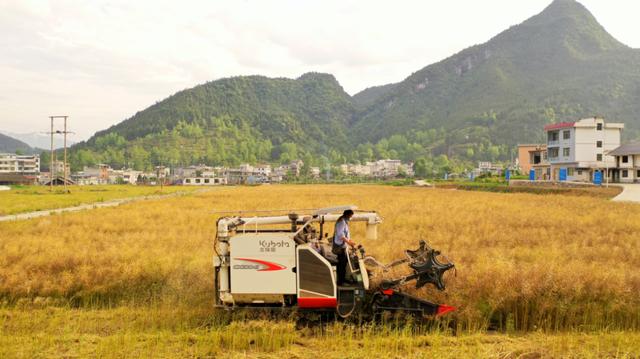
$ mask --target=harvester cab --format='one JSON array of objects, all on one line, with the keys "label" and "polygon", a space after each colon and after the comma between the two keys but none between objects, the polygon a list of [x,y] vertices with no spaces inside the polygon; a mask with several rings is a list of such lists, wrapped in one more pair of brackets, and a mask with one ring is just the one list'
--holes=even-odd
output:
[{"label": "harvester cab", "polygon": [[[241,307],[253,308],[262,307],[292,308],[301,311],[313,311],[334,312],[343,319],[355,313],[365,316],[374,316],[379,313],[401,311],[426,316],[437,316],[452,311],[453,307],[436,304],[402,292],[402,287],[412,281],[416,281],[416,289],[430,283],[440,290],[445,290],[443,274],[454,267],[453,262],[439,260],[440,253],[421,241],[418,249],[405,251],[405,258],[386,265],[367,255],[362,246],[348,250],[347,277],[352,284],[338,287],[336,269],[337,257],[331,252],[333,227],[344,210],[349,209],[356,211],[350,222],[366,224],[366,237],[368,241],[377,241],[377,226],[383,221],[375,211],[357,211],[354,205],[310,210],[294,210],[284,211],[285,215],[265,216],[251,216],[241,215],[218,218],[214,258],[216,306],[231,309]],[[374,274],[384,276],[393,268],[405,263],[411,269],[411,273],[398,278],[381,278],[374,287],[370,280]]]}]

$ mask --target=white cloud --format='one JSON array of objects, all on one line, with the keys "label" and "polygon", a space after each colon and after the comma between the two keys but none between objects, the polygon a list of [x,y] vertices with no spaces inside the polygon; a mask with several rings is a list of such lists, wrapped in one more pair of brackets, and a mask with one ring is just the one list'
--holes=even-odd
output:
[{"label": "white cloud", "polygon": [[[399,81],[413,72],[471,45],[484,42],[509,26],[520,22],[543,9],[550,0],[514,1],[510,0],[390,1],[296,1],[292,0],[146,1],[14,1],[0,0],[0,79],[0,129],[18,132],[46,130],[48,114],[68,113],[80,140],[95,132],[118,122],[179,90],[222,77],[255,74],[296,77],[309,70],[333,73],[349,93],[353,93],[370,86]],[[633,15],[639,12],[638,5],[630,1],[584,0],[585,4],[614,36],[631,46],[640,47],[640,36]]]}]

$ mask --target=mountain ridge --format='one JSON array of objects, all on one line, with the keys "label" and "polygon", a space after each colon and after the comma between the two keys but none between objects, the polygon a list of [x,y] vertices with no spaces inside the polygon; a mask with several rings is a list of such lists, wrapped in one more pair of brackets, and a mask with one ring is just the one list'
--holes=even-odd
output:
[{"label": "mountain ridge", "polygon": [[0,133],[0,153],[12,153],[31,154],[37,152],[37,149],[33,148],[26,143],[10,136]]},{"label": "mountain ridge", "polygon": [[[96,134],[86,142],[74,147],[85,157],[80,163],[93,159],[125,165],[140,152],[152,162],[189,163],[200,161],[231,164],[241,161],[283,162],[293,157],[306,158],[315,163],[358,161],[394,156],[409,161],[425,158],[457,159],[461,162],[509,159],[516,143],[543,141],[541,127],[548,122],[597,115],[628,123],[626,137],[640,136],[640,120],[634,118],[640,107],[640,51],[622,44],[606,31],[583,5],[573,0],[555,0],[538,14],[501,32],[484,43],[469,47],[438,62],[419,69],[398,83],[370,87],[352,96],[348,95],[332,74],[306,73],[295,79],[240,76],[215,80],[174,94],[122,122]],[[161,153],[159,142],[168,146],[169,156]]]},{"label": "mountain ridge", "polygon": [[[605,60],[615,62],[621,51],[636,64],[639,52],[621,44],[606,32],[584,6],[572,0],[556,0],[540,13],[500,33],[485,43],[472,46],[437,63],[424,67],[396,85],[393,91],[387,93],[360,116],[360,128],[355,131],[366,134],[361,141],[375,141],[391,133],[403,133],[409,130],[408,121],[413,125],[421,123],[410,118],[423,117],[426,125],[455,128],[457,123],[464,122],[490,111],[505,111],[512,105],[531,101],[532,94],[544,107],[554,107],[554,104],[546,104],[559,78],[587,78],[594,67],[603,72],[605,77],[610,77],[606,70],[607,65],[588,66],[592,63]],[[590,111],[567,111],[566,115],[573,117],[591,115]],[[412,116],[392,108],[412,109]],[[362,131],[362,127],[376,127],[378,131],[370,132]],[[586,36],[589,30],[596,31],[595,36]],[[567,90],[579,90],[582,86],[573,86]],[[410,102],[419,102],[423,106],[413,106]],[[542,125],[544,121],[538,120],[536,125]],[[598,52],[587,51],[597,47]],[[637,88],[637,84],[631,83],[631,87]]]}]

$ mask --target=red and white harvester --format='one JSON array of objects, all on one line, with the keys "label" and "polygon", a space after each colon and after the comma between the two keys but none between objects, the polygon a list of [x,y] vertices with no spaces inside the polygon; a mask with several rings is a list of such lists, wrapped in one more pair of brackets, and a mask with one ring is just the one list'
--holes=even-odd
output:
[{"label": "red and white harvester", "polygon": [[[382,221],[381,217],[374,211],[357,211],[355,205],[311,210],[298,210],[280,211],[284,215],[270,216],[249,216],[243,215],[218,218],[214,260],[215,278],[216,306],[230,309],[242,307],[292,308],[301,311],[333,312],[343,319],[357,313],[366,318],[387,312],[406,312],[425,317],[436,317],[456,309],[450,306],[433,303],[402,292],[401,287],[414,280],[416,289],[430,283],[440,290],[445,290],[443,274],[455,265],[441,258],[440,252],[431,248],[422,240],[416,250],[405,250],[405,258],[385,265],[366,255],[362,246],[348,251],[347,277],[353,285],[337,286],[336,257],[331,251],[331,243],[335,222],[345,209],[356,210],[350,225],[362,222],[366,225],[366,239],[374,242],[377,238],[377,227]],[[388,269],[403,264],[409,265],[411,273],[397,278],[376,280],[377,286],[370,285],[370,279],[374,274],[384,276]]]}]

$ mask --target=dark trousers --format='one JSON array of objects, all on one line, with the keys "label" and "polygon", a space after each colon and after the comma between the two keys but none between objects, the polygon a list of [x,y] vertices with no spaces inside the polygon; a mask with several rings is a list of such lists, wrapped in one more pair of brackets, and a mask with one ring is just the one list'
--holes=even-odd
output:
[{"label": "dark trousers", "polygon": [[338,261],[337,268],[337,274],[338,278],[337,280],[337,284],[340,285],[344,284],[344,283],[346,279],[346,269],[348,262],[347,256],[345,250],[342,250],[337,256]]}]

